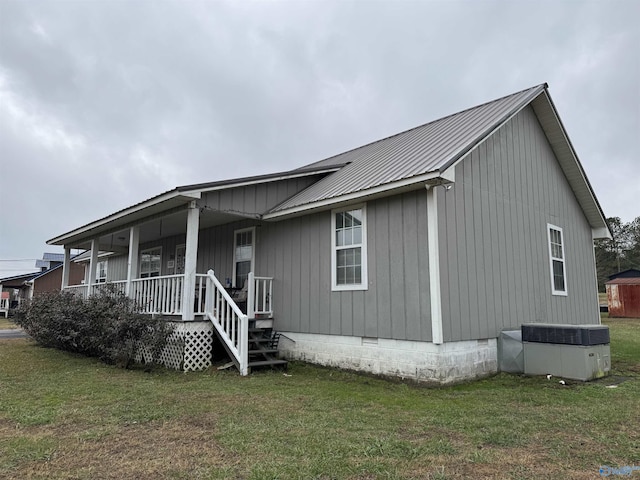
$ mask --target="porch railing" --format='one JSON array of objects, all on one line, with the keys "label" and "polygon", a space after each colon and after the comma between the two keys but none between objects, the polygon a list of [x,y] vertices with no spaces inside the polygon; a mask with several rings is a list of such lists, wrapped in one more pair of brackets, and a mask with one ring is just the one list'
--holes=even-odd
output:
[{"label": "porch railing", "polygon": [[[183,295],[184,275],[174,275],[132,279],[129,295],[139,306],[141,313],[168,315],[181,315],[183,305]],[[104,283],[97,283],[90,285],[74,285],[65,287],[65,290],[72,292],[86,299],[90,295],[98,294],[102,290],[108,287],[124,295],[126,294],[127,280],[120,280]],[[196,274],[194,315],[204,315],[206,291],[206,274]]]},{"label": "porch railing", "polygon": [[214,274],[213,270],[209,270],[206,279],[206,296],[205,315],[212,322],[220,337],[224,342],[236,365],[241,375],[248,375],[248,315],[243,313]]},{"label": "porch railing", "polygon": [[273,278],[256,276],[250,271],[248,278],[249,285],[247,301],[247,311],[249,318],[272,318],[273,312],[271,299],[272,299]]},{"label": "porch railing", "polygon": [[[181,315],[183,310],[183,300],[184,274],[172,275],[135,279],[131,280],[129,295],[139,306],[142,313],[165,315]],[[249,276],[247,296],[247,318],[271,318],[273,314],[272,302],[273,286],[273,278],[256,276],[251,272]],[[127,294],[127,280],[120,280],[105,283],[101,283],[66,286],[65,290],[73,292],[85,299],[90,295],[96,294],[107,287],[114,288],[118,293]],[[209,287],[209,274],[196,274],[195,287],[194,315],[206,315],[206,308],[207,294]]]}]

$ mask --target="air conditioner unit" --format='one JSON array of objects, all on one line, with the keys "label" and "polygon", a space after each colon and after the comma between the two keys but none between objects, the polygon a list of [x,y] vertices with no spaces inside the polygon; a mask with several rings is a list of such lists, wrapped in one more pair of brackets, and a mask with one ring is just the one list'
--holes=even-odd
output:
[{"label": "air conditioner unit", "polygon": [[565,325],[543,324],[525,324],[521,326],[524,356],[524,373],[530,375],[538,375],[549,374],[565,378],[585,381],[606,376],[610,370],[610,358],[609,331],[607,326],[599,325]]}]

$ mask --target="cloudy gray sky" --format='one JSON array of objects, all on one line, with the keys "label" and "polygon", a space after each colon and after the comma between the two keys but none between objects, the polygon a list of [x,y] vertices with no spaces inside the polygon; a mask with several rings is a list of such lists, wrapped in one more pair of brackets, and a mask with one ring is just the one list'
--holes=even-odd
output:
[{"label": "cloudy gray sky", "polygon": [[34,259],[46,251],[61,251],[45,245],[46,240],[176,186],[285,170],[294,168],[510,93],[545,82],[606,215],[629,221],[640,215],[640,26],[640,2],[634,1],[374,1],[247,2],[229,1],[46,1],[0,0],[0,277],[33,270]]}]

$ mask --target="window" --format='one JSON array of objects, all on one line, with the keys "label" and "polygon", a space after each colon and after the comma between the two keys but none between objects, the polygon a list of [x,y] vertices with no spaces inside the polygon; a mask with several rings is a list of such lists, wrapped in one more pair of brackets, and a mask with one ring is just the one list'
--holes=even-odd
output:
[{"label": "window", "polygon": [[96,283],[105,283],[107,280],[107,260],[102,260],[104,261],[100,261],[97,263],[96,274],[96,280],[95,278]]},{"label": "window", "polygon": [[234,233],[234,245],[233,286],[237,288],[242,288],[247,280],[249,272],[253,271],[254,259],[254,248],[255,226],[247,229],[237,230]]},{"label": "window", "polygon": [[549,257],[550,259],[551,286],[553,295],[567,295],[566,274],[563,235],[562,228],[548,224]]},{"label": "window", "polygon": [[161,270],[161,247],[145,250],[141,252],[140,273],[140,278],[144,278],[155,277],[160,276]]},{"label": "window", "polygon": [[332,290],[364,290],[368,288],[366,262],[366,210],[365,205],[332,211]]}]

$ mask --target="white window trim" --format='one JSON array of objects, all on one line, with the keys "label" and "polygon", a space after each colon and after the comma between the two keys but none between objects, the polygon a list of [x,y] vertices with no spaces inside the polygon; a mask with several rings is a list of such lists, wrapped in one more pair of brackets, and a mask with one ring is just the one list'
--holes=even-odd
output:
[{"label": "white window trim", "polygon": [[251,265],[250,272],[255,272],[256,241],[256,230],[255,226],[246,228],[234,230],[233,251],[233,263],[232,282],[232,286],[237,289],[236,282],[236,264],[237,234],[252,231],[252,252]]},{"label": "white window trim", "polygon": [[[143,279],[142,274],[143,274],[142,269],[142,258],[144,254],[158,250],[160,251],[160,267],[159,276],[162,276],[162,246],[158,246],[146,249],[140,251],[139,263],[138,267],[139,277]],[[153,277],[144,277],[147,278],[155,278]]]},{"label": "white window trim", "polygon": [[[568,283],[566,263],[565,244],[565,239],[562,227],[547,223],[547,239],[549,259],[551,290],[552,295],[559,296],[568,296]],[[553,264],[554,260],[561,261],[563,265],[564,281],[564,291],[555,289],[554,275],[553,270]],[[560,231],[562,255],[562,259],[553,256],[551,243],[551,229]]]},{"label": "white window trim", "polygon": [[[96,270],[95,283],[105,283],[107,282],[108,274],[108,259],[103,259],[105,260],[99,260],[96,265]],[[99,275],[100,271],[100,265],[104,263],[104,277],[100,277]]]},{"label": "white window trim", "polygon": [[[331,269],[332,291],[345,291],[368,290],[367,259],[367,221],[366,204],[358,204],[331,210]],[[362,212],[362,232],[361,255],[361,284],[338,285],[336,272],[337,268],[336,222],[336,214],[342,212],[361,208]]]}]

